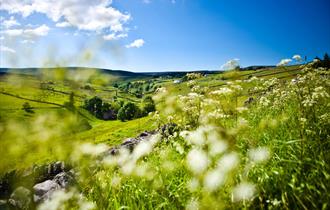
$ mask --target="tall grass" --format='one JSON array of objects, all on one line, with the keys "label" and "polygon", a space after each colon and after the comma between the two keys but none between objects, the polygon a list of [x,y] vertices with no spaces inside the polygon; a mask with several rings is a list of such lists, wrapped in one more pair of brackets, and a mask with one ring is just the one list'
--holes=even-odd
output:
[{"label": "tall grass", "polygon": [[[158,112],[152,114],[153,121],[160,126],[166,124],[166,129],[147,140],[138,144],[132,152],[122,147],[117,155],[103,155],[110,148],[104,144],[99,145],[75,143],[70,143],[70,149],[63,149],[64,153],[58,156],[73,165],[77,173],[78,184],[74,188],[54,195],[52,199],[39,206],[40,210],[52,207],[96,209],[239,209],[243,208],[258,209],[327,209],[330,201],[329,130],[329,96],[330,92],[329,71],[325,69],[314,69],[306,64],[302,73],[292,81],[275,79],[264,80],[255,77],[244,80],[232,80],[214,90],[192,81],[187,83],[190,91],[188,94],[174,96],[163,88],[155,98],[159,101]],[[11,122],[1,125],[1,145],[3,157],[10,154],[13,160],[7,164],[1,164],[1,170],[5,171],[15,166],[17,159],[29,150],[45,148],[58,148],[54,151],[68,147],[61,141],[55,141],[52,130],[41,130],[52,137],[52,141],[40,145],[32,140],[33,145],[24,150],[15,150],[15,144],[30,138],[31,133],[27,131],[17,139],[13,134],[16,130],[10,130]],[[253,102],[244,106],[244,98],[254,97]],[[40,153],[34,153],[31,165]],[[237,78],[239,73],[234,71],[233,75]],[[12,145],[10,138],[16,138]],[[40,126],[45,125],[44,121],[40,122]],[[61,123],[67,122],[65,117]],[[227,72],[226,77],[232,75]]]}]

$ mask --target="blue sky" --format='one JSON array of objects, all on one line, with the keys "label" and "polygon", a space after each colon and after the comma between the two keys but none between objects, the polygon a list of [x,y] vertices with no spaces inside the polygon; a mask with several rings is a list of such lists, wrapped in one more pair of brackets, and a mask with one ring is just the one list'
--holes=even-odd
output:
[{"label": "blue sky", "polygon": [[0,34],[1,50],[0,67],[79,66],[83,66],[140,71],[197,70],[201,69],[220,70],[222,65],[229,60],[237,58],[242,66],[255,65],[274,65],[284,58],[290,58],[294,55],[298,54],[311,60],[316,56],[322,57],[325,52],[330,52],[330,2],[326,0],[214,0],[82,0],[60,0],[56,1],[46,0],[1,0],[1,30]]}]

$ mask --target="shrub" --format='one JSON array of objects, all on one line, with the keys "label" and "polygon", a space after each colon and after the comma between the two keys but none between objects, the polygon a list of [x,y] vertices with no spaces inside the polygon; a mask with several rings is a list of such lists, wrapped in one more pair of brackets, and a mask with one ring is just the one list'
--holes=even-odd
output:
[{"label": "shrub", "polygon": [[143,101],[143,105],[142,112],[143,115],[147,115],[151,112],[153,112],[157,109],[156,108],[155,104],[151,96],[146,96]]},{"label": "shrub", "polygon": [[22,108],[23,110],[29,113],[33,113],[33,111],[31,106],[28,102],[24,102],[26,103],[23,103]]},{"label": "shrub", "polygon": [[117,118],[122,121],[129,120],[131,120],[135,118],[139,117],[141,112],[138,106],[131,102],[129,102],[124,105],[124,106],[119,109]]}]

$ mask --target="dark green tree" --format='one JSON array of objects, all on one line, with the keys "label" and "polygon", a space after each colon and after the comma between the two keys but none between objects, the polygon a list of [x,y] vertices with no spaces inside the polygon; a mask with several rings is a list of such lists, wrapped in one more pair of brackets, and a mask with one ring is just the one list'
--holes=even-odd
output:
[{"label": "dark green tree", "polygon": [[324,54],[323,63],[323,67],[330,68],[330,59],[328,54],[326,53]]},{"label": "dark green tree", "polygon": [[129,120],[131,120],[135,118],[139,117],[140,111],[139,107],[134,104],[135,103],[129,102],[124,105],[124,106],[119,109],[118,113],[117,118],[122,121]]},{"label": "dark green tree", "polygon": [[102,111],[103,111],[102,109],[103,103],[102,99],[96,96],[90,99],[85,101],[84,108],[90,112],[95,116],[98,118],[102,118]]},{"label": "dark green tree", "polygon": [[156,108],[155,104],[151,96],[146,96],[143,100],[143,106],[142,113],[144,116],[150,114],[148,113],[153,112],[157,109]]},{"label": "dark green tree", "polygon": [[24,111],[29,113],[33,113],[33,111],[31,106],[28,102],[24,102],[26,103],[23,103],[22,108]]}]

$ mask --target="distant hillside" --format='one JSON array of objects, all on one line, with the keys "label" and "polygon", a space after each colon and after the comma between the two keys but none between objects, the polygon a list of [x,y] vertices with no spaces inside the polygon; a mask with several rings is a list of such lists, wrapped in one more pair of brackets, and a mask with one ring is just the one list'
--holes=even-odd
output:
[{"label": "distant hillside", "polygon": [[[134,72],[122,70],[101,69],[97,68],[77,67],[63,67],[63,69],[67,69],[68,71],[83,70],[94,70],[98,71],[102,73],[109,74],[118,77],[122,79],[144,78],[149,77],[181,77],[188,73],[195,72],[201,73],[204,74],[213,74],[221,72],[221,71],[204,70],[186,71],[177,71],[155,72]],[[54,70],[57,68],[16,68],[18,69],[10,68],[0,68],[0,74],[12,73],[19,74],[33,75],[37,75],[43,70]]]},{"label": "distant hillside", "polygon": [[[99,71],[102,73],[111,74],[111,75],[123,78],[140,77],[144,77],[149,75],[144,73],[143,74],[139,73],[136,73],[128,71],[120,70],[100,69],[95,68],[79,67],[63,67],[63,69],[65,69],[69,71],[84,70],[94,70]],[[5,73],[25,74],[30,75],[36,75],[40,73],[41,71],[46,70],[46,71],[58,69],[56,68],[14,68],[0,68],[0,73],[4,74]]]},{"label": "distant hillside", "polygon": [[253,65],[255,66],[251,66],[240,68],[241,71],[255,70],[266,69],[266,68],[269,69],[276,68],[276,66],[272,65]]}]

